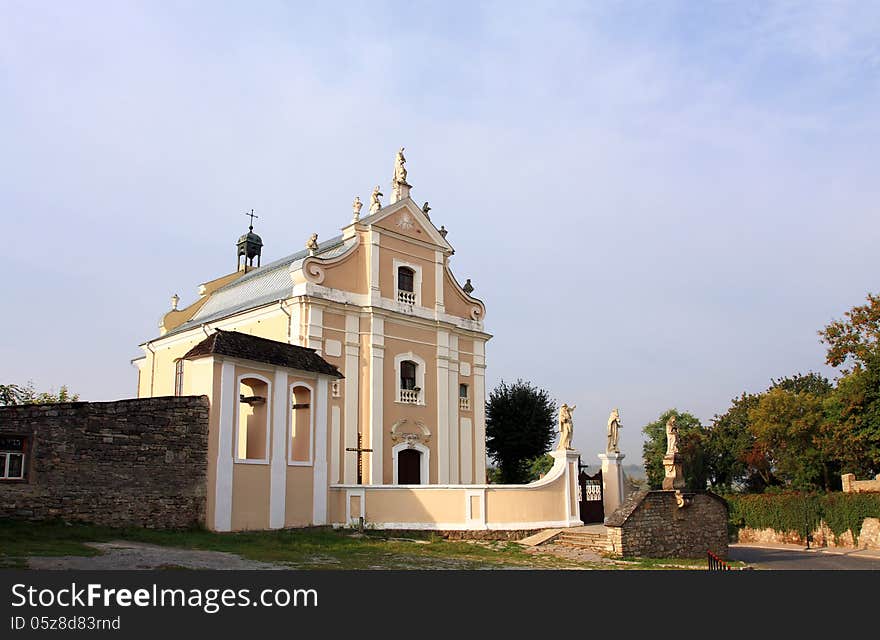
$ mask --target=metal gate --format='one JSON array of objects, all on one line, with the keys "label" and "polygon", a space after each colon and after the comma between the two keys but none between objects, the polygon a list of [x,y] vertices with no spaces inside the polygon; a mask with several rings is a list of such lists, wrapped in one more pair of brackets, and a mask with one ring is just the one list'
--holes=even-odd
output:
[{"label": "metal gate", "polygon": [[591,476],[587,474],[585,470],[581,470],[579,474],[579,481],[581,497],[579,504],[580,518],[585,524],[589,523],[604,522],[604,509],[602,483],[602,473],[600,469],[596,474]]}]

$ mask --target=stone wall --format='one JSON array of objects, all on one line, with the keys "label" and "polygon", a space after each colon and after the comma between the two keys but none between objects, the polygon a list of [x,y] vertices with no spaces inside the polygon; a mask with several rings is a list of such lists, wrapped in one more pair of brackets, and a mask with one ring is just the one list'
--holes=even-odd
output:
[{"label": "stone wall", "polygon": [[[880,518],[866,518],[862,523],[858,539],[858,544],[856,544],[850,531],[846,531],[837,538],[824,521],[812,532],[811,547],[823,547],[856,548],[880,550]],[[737,537],[738,542],[755,544],[794,544],[806,546],[806,541],[802,533],[794,531],[780,532],[773,529],[758,529],[743,527],[738,530]]]},{"label": "stone wall", "polygon": [[726,502],[717,495],[710,493],[684,494],[688,501],[687,506],[679,507],[675,491],[659,490],[644,490],[630,496],[605,522],[609,541],[615,555],[626,557],[691,558],[704,558],[709,550],[723,558],[727,558],[728,546],[728,510]]},{"label": "stone wall", "polygon": [[851,473],[841,475],[842,485],[842,491],[845,493],[867,493],[880,492],[880,473],[872,480],[856,480],[855,475]]},{"label": "stone wall", "polygon": [[59,518],[112,526],[140,526],[164,528],[188,527],[203,524],[205,515],[209,404],[206,396],[185,396],[126,400],[102,403],[73,403],[0,407],[0,437],[25,436],[26,476],[23,481],[0,480],[0,517],[35,519]]}]

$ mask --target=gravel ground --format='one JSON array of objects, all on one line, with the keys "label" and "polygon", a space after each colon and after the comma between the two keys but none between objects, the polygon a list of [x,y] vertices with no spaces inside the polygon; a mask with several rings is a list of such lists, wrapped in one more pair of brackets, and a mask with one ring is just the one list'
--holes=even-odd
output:
[{"label": "gravel ground", "polygon": [[234,554],[222,552],[175,548],[128,541],[115,541],[103,543],[88,543],[86,545],[102,551],[101,555],[88,557],[82,556],[30,557],[27,562],[30,569],[70,569],[113,570],[174,568],[240,570],[257,569],[266,570],[291,568],[285,565],[248,560]]}]

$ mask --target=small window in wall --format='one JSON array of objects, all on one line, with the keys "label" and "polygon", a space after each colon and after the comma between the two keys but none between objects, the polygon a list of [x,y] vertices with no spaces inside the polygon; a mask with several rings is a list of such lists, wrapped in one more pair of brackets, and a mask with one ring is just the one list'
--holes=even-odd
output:
[{"label": "small window in wall", "polygon": [[175,396],[183,396],[183,375],[184,359],[178,359],[175,363],[174,393]]},{"label": "small window in wall", "polygon": [[290,463],[310,465],[312,461],[312,439],[313,421],[312,390],[303,384],[297,384],[292,387],[291,394]]},{"label": "small window in wall", "polygon": [[0,436],[0,481],[7,480],[20,480],[24,479],[25,472],[26,450],[27,438],[23,437],[7,436]]},{"label": "small window in wall", "polygon": [[400,362],[400,393],[399,402],[411,404],[419,404],[420,389],[416,385],[417,363],[407,360]]},{"label": "small window in wall", "polygon": [[459,384],[459,408],[462,410],[470,410],[469,393],[469,389],[467,384]]},{"label": "small window in wall", "polygon": [[398,301],[412,305],[416,304],[417,300],[415,289],[415,273],[412,268],[400,266],[397,271],[398,287]]},{"label": "small window in wall", "polygon": [[266,381],[253,377],[242,377],[239,383],[239,399],[238,434],[236,446],[236,458],[240,460],[253,460],[264,461],[268,459],[268,408],[269,386]]}]

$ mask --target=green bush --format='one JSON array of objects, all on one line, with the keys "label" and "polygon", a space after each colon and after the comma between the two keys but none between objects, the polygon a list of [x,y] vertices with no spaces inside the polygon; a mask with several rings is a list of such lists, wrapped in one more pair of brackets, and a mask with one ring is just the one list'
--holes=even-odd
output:
[{"label": "green bush", "polygon": [[863,520],[868,517],[880,517],[880,494],[854,493],[770,493],[766,494],[726,495],[729,507],[730,522],[733,526],[760,529],[769,528],[781,533],[797,532],[805,536],[816,529],[823,519],[836,538],[848,530],[853,534],[853,540],[857,543]]}]

